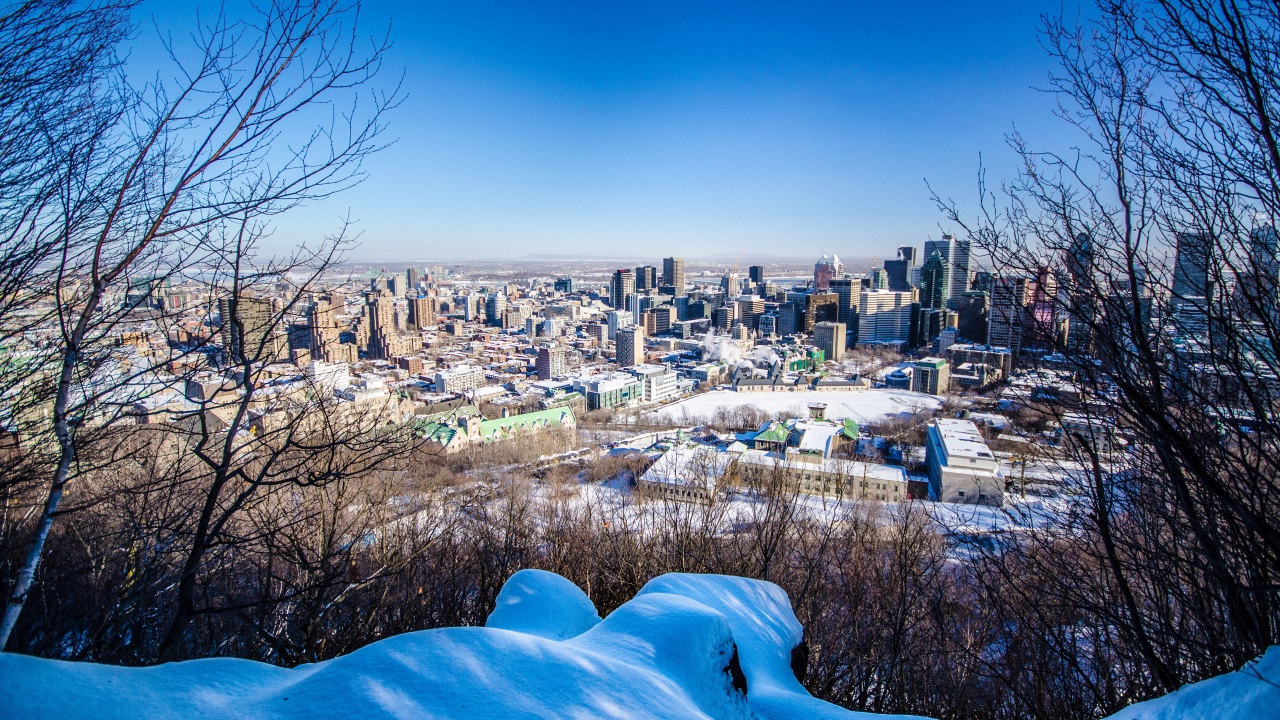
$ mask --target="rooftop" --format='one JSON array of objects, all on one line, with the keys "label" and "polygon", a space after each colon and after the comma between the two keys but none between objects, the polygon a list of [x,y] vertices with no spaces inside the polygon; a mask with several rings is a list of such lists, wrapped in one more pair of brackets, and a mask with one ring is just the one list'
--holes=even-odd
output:
[{"label": "rooftop", "polygon": [[949,461],[953,458],[978,458],[994,461],[994,456],[988,447],[976,424],[969,420],[939,418],[934,421],[933,429],[937,432]]}]

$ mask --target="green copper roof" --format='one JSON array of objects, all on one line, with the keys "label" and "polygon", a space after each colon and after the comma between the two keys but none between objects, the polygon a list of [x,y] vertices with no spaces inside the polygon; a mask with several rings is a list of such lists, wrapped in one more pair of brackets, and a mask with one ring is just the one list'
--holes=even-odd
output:
[{"label": "green copper roof", "polygon": [[553,424],[562,424],[568,421],[575,421],[571,407],[563,406],[508,417],[482,421],[480,425],[480,435],[484,440],[501,439],[518,430],[537,429]]},{"label": "green copper roof", "polygon": [[854,440],[858,439],[860,433],[860,429],[858,423],[851,419],[844,419],[841,432],[848,438]]},{"label": "green copper roof", "polygon": [[776,422],[769,422],[754,436],[754,441],[774,442],[779,443],[786,442],[789,436],[789,432],[786,427]]}]

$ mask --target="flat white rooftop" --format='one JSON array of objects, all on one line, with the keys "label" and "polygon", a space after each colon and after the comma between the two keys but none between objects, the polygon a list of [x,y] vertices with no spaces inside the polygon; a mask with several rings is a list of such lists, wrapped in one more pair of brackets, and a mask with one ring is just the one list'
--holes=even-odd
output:
[{"label": "flat white rooftop", "polygon": [[938,418],[935,422],[936,431],[947,456],[949,465],[953,458],[977,459],[994,462],[995,458],[974,422],[967,420]]}]

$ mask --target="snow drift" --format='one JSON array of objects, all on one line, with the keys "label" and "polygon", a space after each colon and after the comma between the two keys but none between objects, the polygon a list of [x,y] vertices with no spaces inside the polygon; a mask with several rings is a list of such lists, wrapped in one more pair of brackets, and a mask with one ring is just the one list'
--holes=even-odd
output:
[{"label": "snow drift", "polygon": [[144,668],[124,668],[0,653],[0,717],[45,718],[447,718],[854,718],[863,716],[812,698],[798,682],[792,667],[802,656],[802,631],[784,591],[770,583],[722,576],[666,575],[649,582],[638,595],[602,620],[585,594],[570,582],[552,573],[528,570],[514,574],[502,590],[486,627],[426,630],[389,638],[330,661],[288,669],[237,659],[205,659]]},{"label": "snow drift", "polygon": [[1107,720],[1257,720],[1280,717],[1280,646],[1272,646],[1263,656],[1248,663],[1238,671],[1215,677],[1187,686],[1167,695],[1130,706],[1112,716]]},{"label": "snow drift", "polygon": [[[671,574],[652,579],[633,599],[602,620],[585,593],[563,577],[529,569],[514,574],[503,587],[486,627],[436,629],[395,636],[326,662],[286,669],[247,660],[205,659],[144,668],[125,668],[0,653],[0,718],[83,718],[97,720],[133,718],[306,718],[694,718],[787,720],[886,717],[851,712],[809,696],[797,678],[805,663],[803,632],[784,591],[772,583],[725,576]],[[1111,720],[1250,720],[1275,716],[1280,704],[1280,647],[1237,672],[1193,684],[1169,695],[1127,708]]]}]

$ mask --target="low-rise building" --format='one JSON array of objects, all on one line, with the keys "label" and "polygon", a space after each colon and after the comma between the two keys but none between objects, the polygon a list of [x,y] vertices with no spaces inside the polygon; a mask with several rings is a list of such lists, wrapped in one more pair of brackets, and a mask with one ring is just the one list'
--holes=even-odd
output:
[{"label": "low-rise building", "polygon": [[482,368],[475,366],[466,365],[458,367],[437,371],[434,378],[434,391],[444,393],[460,393],[477,388],[485,384],[485,376]]},{"label": "low-rise building", "polygon": [[573,386],[574,390],[580,392],[586,397],[588,410],[612,409],[633,405],[642,401],[644,392],[642,380],[634,375],[624,372],[613,372],[575,379]]},{"label": "low-rise building", "polygon": [[998,506],[1003,505],[1003,479],[998,461],[986,444],[976,425],[968,420],[938,418],[931,422],[926,432],[926,459],[931,491],[937,501]]},{"label": "low-rise building", "polygon": [[628,372],[641,379],[643,388],[643,402],[652,403],[664,402],[679,396],[681,392],[678,381],[678,374],[664,365],[640,364],[627,368]]}]

